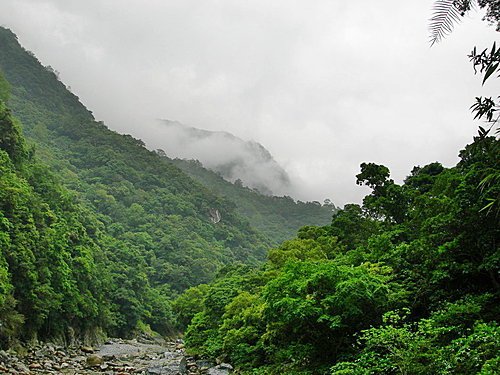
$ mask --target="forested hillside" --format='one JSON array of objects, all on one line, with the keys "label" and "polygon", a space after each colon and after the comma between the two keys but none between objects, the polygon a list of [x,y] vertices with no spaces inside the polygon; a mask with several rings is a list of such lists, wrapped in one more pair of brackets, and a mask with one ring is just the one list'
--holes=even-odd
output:
[{"label": "forested hillside", "polygon": [[333,203],[329,202],[322,204],[318,202],[296,202],[290,197],[267,196],[242,185],[237,180],[234,184],[227,181],[215,172],[205,169],[197,160],[189,160],[173,159],[172,163],[177,166],[189,175],[221,196],[225,197],[235,203],[238,211],[242,216],[248,219],[252,226],[268,237],[276,245],[295,236],[296,232],[304,225],[325,225],[329,223],[336,208]]},{"label": "forested hillside", "polygon": [[[0,60],[2,107],[1,149],[7,154],[2,157],[2,207],[1,212],[2,266],[1,335],[4,343],[16,337],[68,337],[68,331],[78,335],[96,335],[101,329],[109,334],[131,336],[137,330],[152,328],[161,333],[170,333],[175,322],[170,309],[170,300],[188,287],[211,281],[219,268],[232,263],[258,264],[264,260],[267,249],[278,241],[289,228],[283,223],[275,222],[273,238],[253,228],[234,203],[189,177],[168,159],[146,149],[141,141],[109,130],[103,123],[96,122],[92,115],[60,81],[52,68],[42,66],[34,56],[20,46],[15,35],[9,30],[0,27]],[[311,218],[304,217],[293,223],[297,228]],[[291,200],[288,207],[292,216],[296,204]],[[313,213],[323,218],[325,214],[318,210]]]},{"label": "forested hillside", "polygon": [[[101,264],[109,273],[93,277],[106,286],[107,303],[101,306],[81,302],[80,308],[89,310],[72,314],[92,324],[92,316],[100,316],[98,309],[106,306],[111,312],[110,321],[100,324],[112,332],[128,335],[140,323],[150,323],[155,329],[165,332],[173,322],[168,313],[168,298],[187,287],[209,281],[220,266],[236,261],[254,263],[263,258],[268,241],[254,230],[235,212],[233,203],[216,196],[165,160],[145,149],[139,140],[110,131],[101,123],[95,122],[91,114],[64,86],[50,69],[43,68],[33,56],[21,48],[10,30],[0,29],[0,65],[11,92],[8,102],[16,116],[20,118],[32,146],[25,152],[48,164],[57,176],[39,168],[34,176],[23,174],[22,160],[15,154],[10,155],[11,162],[20,161],[18,174],[36,191],[36,186],[41,185],[41,194],[48,200],[46,209],[54,210],[66,201],[75,202],[74,215],[84,215],[86,211],[91,218],[81,219],[92,224],[86,227],[78,223],[79,231],[63,228],[61,234],[69,251],[78,251],[79,241],[87,242],[87,236],[93,236],[91,258],[98,254],[105,258]],[[41,329],[48,324],[55,324],[63,330],[73,323],[52,317],[61,306],[38,306],[56,302],[50,297],[51,289],[57,290],[56,281],[41,274],[34,279],[45,279],[40,287],[47,296],[40,295],[15,277],[32,277],[16,269],[14,261],[18,251],[12,248],[12,259],[7,259],[6,278],[12,278],[14,289],[7,294],[19,302],[18,310],[33,327],[26,326],[22,334],[49,336],[58,332],[51,328]],[[35,275],[44,271],[40,268],[43,262],[50,262],[50,254],[45,253],[44,242],[52,242],[40,233],[41,240],[24,238],[18,246],[34,246],[29,255],[29,266]],[[2,234],[12,239],[19,230],[15,217],[22,209],[10,211],[5,208],[3,215],[5,222]],[[26,217],[21,225],[38,225],[31,216],[38,217],[35,206],[25,203]],[[99,293],[73,290],[74,298],[99,298]],[[86,269],[87,263],[68,266],[55,272],[72,272]],[[92,288],[76,278],[68,284],[73,288]],[[209,215],[213,209],[220,213],[221,221],[215,224]],[[43,224],[51,231],[59,227],[58,220]],[[66,295],[59,298],[66,304],[78,304]],[[14,121],[6,108],[2,107],[6,122]],[[64,200],[50,190],[65,191]],[[2,140],[11,140],[11,134],[2,131]],[[4,204],[13,198],[9,193]],[[14,183],[10,177],[3,176],[10,183]],[[8,176],[15,176],[10,167]]]},{"label": "forested hillside", "polygon": [[[135,247],[153,250],[157,256],[158,282],[175,282],[174,288],[180,290],[187,285],[208,280],[217,265],[233,260],[253,262],[263,257],[266,241],[235,213],[233,204],[216,196],[184,174],[170,163],[144,148],[142,142],[129,136],[117,134],[94,120],[91,114],[79,101],[57,78],[53,70],[42,67],[35,57],[20,47],[14,34],[2,28],[0,35],[0,67],[11,86],[12,93],[9,105],[23,124],[26,136],[34,143],[38,156],[55,170],[69,188],[76,190],[101,215],[116,237],[123,237]],[[223,219],[217,226],[210,221],[210,210],[218,210]],[[205,266],[200,268],[198,262]]]},{"label": "forested hillside", "polygon": [[[500,221],[498,206],[489,204],[500,194],[500,186],[494,180],[481,184],[485,177],[500,170],[500,141],[492,137],[476,137],[473,143],[460,152],[461,161],[453,168],[445,168],[437,162],[421,167],[415,167],[402,186],[391,180],[388,167],[363,162],[357,182],[371,187],[372,193],[364,198],[363,205],[347,205],[335,214],[330,226],[301,228],[297,237],[270,251],[267,263],[259,268],[229,267],[210,285],[190,289],[175,302],[183,322],[191,321],[187,329],[186,342],[192,353],[230,361],[244,373],[263,374],[497,374],[500,367],[500,329],[496,320],[500,314],[500,251],[499,247]],[[193,304],[203,298],[203,306]]]},{"label": "forested hillside", "polygon": [[[295,202],[292,198],[264,196],[238,182],[229,183],[197,162],[168,158],[164,152],[147,150],[141,140],[109,130],[62,84],[53,68],[43,67],[33,54],[23,49],[11,31],[0,27],[0,349],[18,347],[20,343],[52,340],[66,344],[92,342],[107,336],[138,337],[141,333],[183,336],[188,354],[204,360],[186,368],[182,345],[172,344],[184,373],[201,372],[206,359],[232,363],[237,374],[356,375],[499,374],[500,364],[500,147],[498,121],[499,106],[494,99],[478,97],[471,108],[476,117],[487,121],[473,141],[459,152],[459,162],[449,169],[438,162],[414,167],[401,185],[392,180],[387,166],[363,162],[355,181],[371,190],[361,204],[348,204],[339,210],[331,202]],[[479,54],[475,48],[469,57],[484,81],[500,74],[500,52],[495,45]],[[448,17],[453,6],[456,20],[468,12],[451,1],[438,2],[438,9]],[[89,371],[119,372],[101,358]],[[46,355],[31,351],[41,373]],[[162,373],[166,367],[156,367],[148,373]],[[126,373],[143,371],[123,365]],[[498,11],[485,18],[498,19]],[[1,353],[0,367],[4,358],[15,358]],[[478,2],[480,8],[494,1]]]},{"label": "forested hillside", "polygon": [[[125,318],[126,311],[119,312],[119,306],[105,302],[109,291],[107,284],[112,281],[105,264],[104,244],[107,240],[102,234],[102,223],[97,220],[94,214],[81,205],[73,194],[59,184],[48,168],[34,161],[32,151],[26,145],[18,125],[5,105],[5,94],[0,100],[0,242],[0,338],[2,346],[20,335],[26,337],[64,334],[69,325],[78,333],[85,331],[89,335],[104,325],[118,323],[121,318]],[[0,86],[7,87],[0,75]],[[143,311],[149,309],[143,304]],[[148,287],[142,283],[141,288]]]}]

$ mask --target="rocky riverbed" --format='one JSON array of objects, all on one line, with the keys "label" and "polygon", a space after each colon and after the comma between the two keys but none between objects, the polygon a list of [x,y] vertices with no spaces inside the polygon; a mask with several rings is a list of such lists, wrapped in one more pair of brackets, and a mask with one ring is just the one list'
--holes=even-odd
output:
[{"label": "rocky riverbed", "polygon": [[209,361],[199,360],[186,356],[182,342],[166,342],[159,340],[136,339],[132,340],[110,339],[104,345],[95,348],[87,346],[73,347],[63,347],[48,343],[33,346],[27,349],[23,355],[16,354],[12,351],[0,351],[0,374],[61,374],[66,375],[89,374],[110,374],[120,375],[133,374],[156,375],[229,375],[233,370],[231,365],[222,363],[217,365]]}]

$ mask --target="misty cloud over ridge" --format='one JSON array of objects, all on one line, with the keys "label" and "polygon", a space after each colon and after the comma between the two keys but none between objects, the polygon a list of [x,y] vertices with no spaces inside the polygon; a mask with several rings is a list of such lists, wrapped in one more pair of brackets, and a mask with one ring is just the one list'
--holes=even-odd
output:
[{"label": "misty cloud over ridge", "polygon": [[154,123],[147,126],[155,128],[154,135],[142,137],[149,149],[162,149],[170,158],[174,158],[198,160],[207,168],[219,173],[224,178],[229,181],[234,182],[239,179],[244,185],[257,190],[262,193],[270,195],[290,195],[292,191],[291,181],[287,173],[274,159],[269,151],[259,143],[252,140],[246,141],[228,132],[222,131],[210,131],[183,125],[179,122],[167,120],[158,120]]},{"label": "misty cloud over ridge", "polygon": [[428,26],[433,0],[408,2],[393,0],[381,2],[320,0],[309,2],[293,0],[255,1],[215,0],[194,1],[86,0],[0,0],[0,23],[14,31],[25,48],[34,52],[41,62],[59,71],[61,78],[93,113],[113,130],[142,139],[155,138],[156,127],[147,127],[156,118],[176,119],[185,124],[200,124],[208,130],[226,130],[245,139],[253,139],[265,146],[288,173],[295,191],[291,196],[303,200],[320,200],[330,198],[338,205],[360,201],[369,189],[354,184],[361,162],[373,162],[386,165],[395,181],[402,181],[416,165],[424,165],[437,160],[450,167],[458,161],[458,151],[476,135],[478,123],[473,121],[469,108],[476,96],[493,96],[498,94],[498,82],[490,81],[482,88],[480,78],[475,76],[467,55],[473,47],[486,48],[499,37],[494,28],[481,21],[482,15],[474,12],[463,20],[443,42],[430,48],[428,41]]}]

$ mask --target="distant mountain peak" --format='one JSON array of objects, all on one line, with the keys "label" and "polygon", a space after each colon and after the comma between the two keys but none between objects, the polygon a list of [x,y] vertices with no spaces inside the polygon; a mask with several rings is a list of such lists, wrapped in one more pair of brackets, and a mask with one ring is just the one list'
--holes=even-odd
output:
[{"label": "distant mountain peak", "polygon": [[191,159],[200,161],[205,167],[218,173],[225,179],[232,182],[239,180],[245,185],[267,195],[280,195],[289,194],[291,187],[290,179],[287,173],[274,159],[270,152],[261,144],[253,140],[246,141],[226,131],[213,131],[187,126],[177,121],[167,120],[157,120],[155,136],[145,142],[152,148],[164,150],[167,155],[172,158]]}]

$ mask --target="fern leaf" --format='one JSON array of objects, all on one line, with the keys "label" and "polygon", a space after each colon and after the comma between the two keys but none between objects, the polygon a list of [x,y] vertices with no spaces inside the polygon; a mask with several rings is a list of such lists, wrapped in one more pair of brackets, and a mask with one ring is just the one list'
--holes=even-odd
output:
[{"label": "fern leaf", "polygon": [[452,0],[437,0],[434,5],[433,10],[433,14],[430,20],[429,28],[430,32],[430,40],[431,46],[439,42],[447,35],[452,32],[454,25],[460,21],[462,14],[456,5],[456,1]]}]

